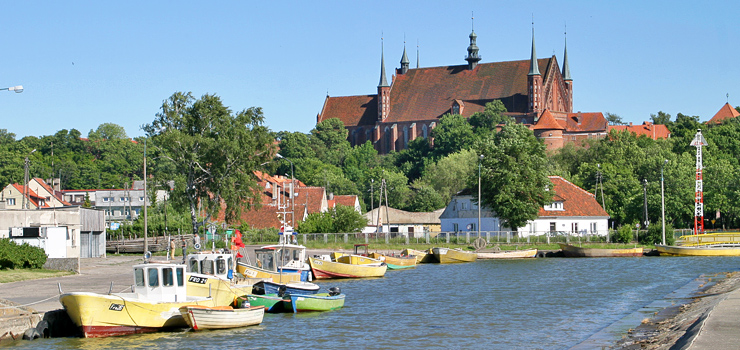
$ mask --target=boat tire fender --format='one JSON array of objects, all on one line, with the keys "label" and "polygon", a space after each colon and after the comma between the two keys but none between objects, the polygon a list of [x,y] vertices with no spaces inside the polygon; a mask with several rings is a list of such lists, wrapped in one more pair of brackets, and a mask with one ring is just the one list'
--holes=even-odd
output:
[{"label": "boat tire fender", "polygon": [[338,287],[332,287],[328,289],[329,292],[329,296],[335,296],[341,294],[341,289]]},{"label": "boat tire fender", "polygon": [[37,339],[41,337],[37,329],[35,328],[28,328],[24,333],[22,337],[22,339],[27,340],[32,340]]},{"label": "boat tire fender", "polygon": [[278,296],[281,297],[285,296],[287,289],[287,287],[283,285],[278,288]]},{"label": "boat tire fender", "polygon": [[39,322],[35,328],[38,332],[41,338],[49,338],[50,336],[49,325],[47,321],[43,320]]}]

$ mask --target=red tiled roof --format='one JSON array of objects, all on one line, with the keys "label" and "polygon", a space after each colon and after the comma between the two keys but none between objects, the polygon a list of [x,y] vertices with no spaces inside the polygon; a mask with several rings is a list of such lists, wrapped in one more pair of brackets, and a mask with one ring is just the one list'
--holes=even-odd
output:
[{"label": "red tiled roof", "polygon": [[553,185],[553,189],[555,192],[554,200],[562,201],[564,210],[544,210],[544,208],[539,208],[539,217],[551,217],[555,216],[559,217],[598,216],[607,217],[609,216],[597,201],[592,193],[588,192],[559,176],[548,176]]},{"label": "red tiled roof", "polygon": [[565,128],[567,132],[592,132],[601,131],[606,132],[608,126],[608,122],[601,112],[590,112],[586,113],[579,112],[575,113],[567,113]]},{"label": "red tiled roof", "polygon": [[565,129],[554,117],[549,110],[545,110],[540,117],[536,124],[535,124],[530,127],[531,130],[563,130]]},{"label": "red tiled roof", "polygon": [[[31,189],[27,187],[28,193],[28,199],[33,206],[38,207],[39,200],[42,200],[46,198],[40,196],[35,192]],[[11,185],[23,196],[24,194],[24,186],[15,183]],[[50,206],[44,200],[44,205],[39,206],[43,208],[47,208]]]},{"label": "red tiled roof", "polygon": [[643,125],[632,125],[631,123],[628,125],[613,125],[609,126],[609,131],[613,130],[622,131],[629,131],[636,134],[638,137],[643,135],[651,138],[655,140],[659,138],[666,139],[670,137],[670,132],[665,125],[656,125],[651,122],[643,122]]},{"label": "red tiled roof", "polygon": [[305,205],[307,209],[307,214],[322,212],[322,202],[325,195],[325,187],[299,187],[296,191],[298,194],[295,199],[295,203]]},{"label": "red tiled roof", "polygon": [[53,195],[56,199],[60,201],[62,205],[67,206],[71,206],[72,204],[68,202],[63,199],[63,194],[58,191],[53,190],[53,188],[46,183],[43,179],[39,178],[34,178],[48,193]]},{"label": "red tiled roof", "polygon": [[706,124],[720,124],[726,120],[740,116],[740,113],[727,102]]},{"label": "red tiled roof", "polygon": [[358,200],[356,195],[335,195],[334,198],[334,205],[330,206],[331,207],[338,205],[353,207],[355,206],[357,200]]},{"label": "red tiled roof", "polygon": [[[529,71],[530,60],[484,63],[477,65],[475,69],[469,71],[466,65],[434,67],[411,69],[394,77],[390,93],[390,112],[384,123],[404,122],[428,120],[439,117],[450,112],[453,101],[458,100],[465,106],[461,114],[465,117],[483,111],[486,103],[497,99],[502,101],[510,113],[526,113],[528,106],[527,75]],[[327,97],[321,112],[317,118],[317,122],[331,118],[339,118],[347,126],[374,125],[377,120],[377,95],[361,95],[359,96]],[[547,78],[551,61],[556,58],[538,59],[539,70],[543,73],[543,82]]]}]

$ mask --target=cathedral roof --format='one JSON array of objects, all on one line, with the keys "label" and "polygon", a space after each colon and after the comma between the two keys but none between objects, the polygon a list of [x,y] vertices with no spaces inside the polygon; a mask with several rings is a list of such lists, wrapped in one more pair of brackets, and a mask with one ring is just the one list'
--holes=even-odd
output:
[{"label": "cathedral roof", "polygon": [[[483,111],[486,103],[496,100],[502,100],[510,113],[527,113],[527,75],[530,64],[529,60],[477,64],[476,69],[468,70],[466,65],[432,67],[411,69],[405,74],[396,75],[391,88],[390,96],[391,108],[385,123],[421,121],[440,117],[450,112],[453,100],[462,100],[466,104],[462,115],[467,118],[474,113]],[[323,108],[318,117],[318,122],[331,118],[339,118],[347,126],[374,125],[377,120],[377,95],[361,95],[359,96],[327,97]],[[549,73],[547,69],[554,57],[537,60],[540,70],[545,72],[546,77]]]},{"label": "cathedral roof", "polygon": [[740,113],[727,102],[706,124],[720,124],[726,120],[740,116]]}]

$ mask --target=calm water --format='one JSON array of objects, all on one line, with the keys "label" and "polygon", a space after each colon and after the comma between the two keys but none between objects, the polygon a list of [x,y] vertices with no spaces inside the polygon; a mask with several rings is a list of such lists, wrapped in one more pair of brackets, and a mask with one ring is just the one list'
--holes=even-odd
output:
[{"label": "calm water", "polygon": [[572,347],[626,316],[684,286],[700,275],[740,270],[740,259],[728,257],[696,258],[643,257],[639,258],[602,258],[580,259],[546,258],[510,261],[479,261],[475,263],[450,265],[425,264],[409,271],[389,271],[384,278],[368,280],[345,280],[318,282],[324,287],[339,286],[347,296],[345,308],[332,312],[304,314],[266,314],[261,326],[233,330],[198,332],[172,332],[97,339],[48,339],[31,342],[17,342],[12,345],[19,348],[77,348],[93,350],[115,348],[199,349],[205,348],[242,349],[354,349],[358,348],[515,349],[563,349]]}]

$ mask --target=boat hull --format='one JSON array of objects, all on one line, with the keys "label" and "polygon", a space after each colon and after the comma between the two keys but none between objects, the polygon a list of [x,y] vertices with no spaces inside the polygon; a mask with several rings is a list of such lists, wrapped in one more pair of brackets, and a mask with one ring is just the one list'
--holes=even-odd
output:
[{"label": "boat hull", "polygon": [[249,294],[247,298],[251,306],[263,306],[267,312],[271,313],[275,313],[288,312],[292,311],[292,307],[290,305],[290,300],[280,297],[276,294],[257,295]]},{"label": "boat hull", "polygon": [[655,245],[656,249],[660,255],[669,256],[740,256],[740,247],[736,246],[673,246]]},{"label": "boat hull", "polygon": [[338,309],[344,306],[345,299],[345,295],[341,294],[332,296],[327,293],[318,293],[320,294],[306,295],[302,295],[298,294],[290,295],[290,299],[292,307],[294,313],[302,312],[323,311],[329,311]]},{"label": "boat hull", "polygon": [[420,251],[412,249],[404,249],[402,252],[403,255],[414,256],[418,263],[436,263],[438,262],[431,249],[427,251]]},{"label": "boat hull", "polygon": [[283,271],[282,273],[278,272],[270,271],[257,267],[238,262],[237,265],[237,272],[238,272],[250,278],[255,278],[270,279],[274,282],[281,283],[286,283],[296,281],[301,281],[301,273],[294,270],[289,272]]},{"label": "boat hull", "polygon": [[178,309],[188,325],[194,330],[219,329],[237,328],[255,325],[262,323],[265,310],[264,306],[256,306],[247,308],[235,309],[228,307],[183,306]]},{"label": "boat hull", "polygon": [[306,282],[291,282],[286,284],[274,283],[276,282],[263,281],[257,285],[261,284],[265,294],[278,294],[281,287],[285,287],[285,293],[292,294],[316,294],[321,288],[317,285],[312,283]]},{"label": "boat hull", "polygon": [[439,262],[441,264],[459,263],[474,262],[477,258],[477,254],[472,252],[466,252],[452,249],[444,248],[433,248],[433,253],[435,257]]},{"label": "boat hull", "polygon": [[377,260],[385,262],[388,266],[388,270],[396,270],[401,269],[412,268],[416,267],[417,259],[413,256],[398,257],[394,256],[389,256],[377,253],[371,253],[370,257]]},{"label": "boat hull", "polygon": [[538,250],[536,249],[527,249],[525,250],[510,251],[492,252],[489,253],[485,252],[481,252],[477,253],[478,259],[506,259],[529,258],[536,258]]},{"label": "boat hull", "polygon": [[379,260],[369,257],[351,254],[346,254],[337,257],[333,260],[339,263],[349,264],[356,265],[381,265],[383,262]]},{"label": "boat hull", "polygon": [[639,257],[643,256],[643,247],[617,249],[586,248],[584,248],[575,246],[568,244],[559,243],[561,249],[566,257]]},{"label": "boat hull", "polygon": [[372,265],[357,265],[334,262],[309,257],[309,264],[312,268],[313,274],[316,279],[353,278],[383,277],[387,269],[387,264],[382,264],[378,266]]},{"label": "boat hull", "polygon": [[155,302],[137,299],[133,293],[126,293],[106,295],[82,292],[62,294],[60,301],[73,323],[82,331],[82,335],[87,338],[123,335],[141,333],[154,332],[170,328],[178,328],[187,327],[187,323],[179,312],[180,307],[188,305],[199,305],[211,307],[215,306],[213,299],[189,298],[181,302]]}]

